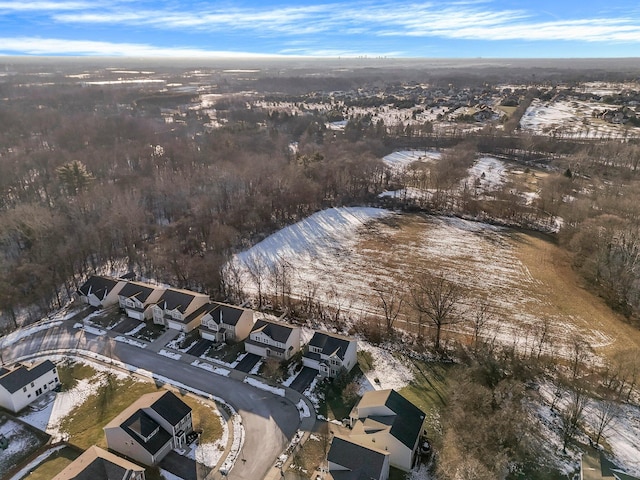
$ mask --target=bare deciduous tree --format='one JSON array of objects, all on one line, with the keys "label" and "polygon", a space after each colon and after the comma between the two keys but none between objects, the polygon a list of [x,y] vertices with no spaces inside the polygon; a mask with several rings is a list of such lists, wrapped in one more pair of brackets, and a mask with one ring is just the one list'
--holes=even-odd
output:
[{"label": "bare deciduous tree", "polygon": [[404,292],[399,291],[398,287],[391,285],[387,285],[374,289],[378,297],[384,316],[386,329],[389,335],[392,331],[394,326],[403,305],[405,299]]},{"label": "bare deciduous tree", "polygon": [[595,413],[591,426],[593,428],[595,435],[594,443],[598,445],[601,437],[609,428],[614,421],[620,416],[621,412],[620,406],[616,403],[610,400],[602,400],[596,402],[594,406]]},{"label": "bare deciduous tree", "polygon": [[456,310],[463,297],[463,290],[459,285],[448,280],[442,275],[434,276],[427,274],[421,274],[414,280],[414,285],[411,289],[412,306],[416,311],[425,315],[435,327],[435,333],[434,346],[436,350],[440,350],[440,343],[442,327],[448,325],[454,324],[460,321],[460,317],[456,314]]}]

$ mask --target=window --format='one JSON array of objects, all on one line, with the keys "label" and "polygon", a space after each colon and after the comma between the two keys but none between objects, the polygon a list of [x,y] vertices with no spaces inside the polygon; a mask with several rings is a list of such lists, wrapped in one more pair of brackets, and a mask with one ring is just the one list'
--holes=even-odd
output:
[{"label": "window", "polygon": [[31,382],[31,386],[33,389],[34,385],[34,382]]},{"label": "window", "polygon": [[54,381],[57,382],[59,381],[57,375],[55,378],[54,376]]},{"label": "window", "polygon": [[31,398],[31,394],[28,394],[28,398]]},{"label": "window", "polygon": [[23,392],[26,392],[27,391],[27,387],[25,387],[27,386],[23,387]]}]

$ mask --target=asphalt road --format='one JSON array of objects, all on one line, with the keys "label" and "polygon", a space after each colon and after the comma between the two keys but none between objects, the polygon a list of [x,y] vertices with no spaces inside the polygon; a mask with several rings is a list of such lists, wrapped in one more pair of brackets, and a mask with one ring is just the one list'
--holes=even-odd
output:
[{"label": "asphalt road", "polygon": [[241,417],[245,432],[245,441],[240,457],[245,461],[238,461],[227,477],[234,480],[255,480],[263,478],[276,459],[280,455],[299,426],[300,420],[297,408],[289,401],[269,393],[261,391],[232,378],[216,375],[197,367],[159,355],[151,351],[115,341],[107,336],[97,336],[72,328],[67,322],[59,326],[36,333],[5,349],[4,361],[55,349],[67,349],[72,356],[75,349],[92,351],[179,382],[185,385],[211,394],[223,398],[237,410]]}]

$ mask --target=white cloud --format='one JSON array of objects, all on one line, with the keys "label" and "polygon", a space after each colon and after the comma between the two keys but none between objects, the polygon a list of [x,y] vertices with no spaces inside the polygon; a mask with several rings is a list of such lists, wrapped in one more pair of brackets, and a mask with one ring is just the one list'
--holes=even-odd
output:
[{"label": "white cloud", "polygon": [[0,38],[0,53],[18,53],[30,55],[54,55],[58,54],[77,55],[112,56],[123,57],[166,57],[201,58],[274,57],[279,55],[269,55],[246,52],[218,51],[211,51],[193,48],[166,48],[143,44],[74,40],[29,37],[7,38]]},{"label": "white cloud", "polygon": [[96,3],[72,1],[63,1],[59,2],[53,1],[34,1],[12,2],[0,1],[0,13],[15,12],[32,12],[36,11],[40,12],[47,11],[59,11],[82,10],[97,7]]}]

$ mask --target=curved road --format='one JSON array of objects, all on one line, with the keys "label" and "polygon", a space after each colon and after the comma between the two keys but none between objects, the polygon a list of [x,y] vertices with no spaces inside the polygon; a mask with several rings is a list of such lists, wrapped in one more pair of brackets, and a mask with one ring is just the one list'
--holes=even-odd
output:
[{"label": "curved road", "polygon": [[245,442],[240,457],[246,461],[237,461],[227,477],[236,480],[254,480],[264,478],[276,459],[286,447],[299,425],[300,419],[296,406],[291,402],[273,394],[261,391],[238,380],[214,374],[201,368],[195,367],[122,342],[117,342],[107,336],[96,336],[79,329],[74,329],[70,323],[66,322],[61,325],[35,333],[4,349],[3,356],[5,362],[25,356],[35,355],[42,351],[59,349],[66,350],[71,354],[76,350],[89,350],[181,383],[187,386],[206,392],[224,399],[235,408],[241,417],[245,432]]}]

